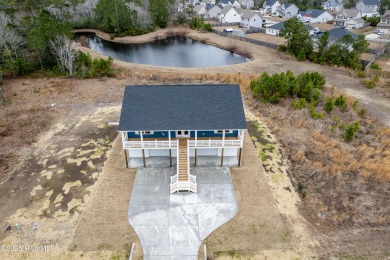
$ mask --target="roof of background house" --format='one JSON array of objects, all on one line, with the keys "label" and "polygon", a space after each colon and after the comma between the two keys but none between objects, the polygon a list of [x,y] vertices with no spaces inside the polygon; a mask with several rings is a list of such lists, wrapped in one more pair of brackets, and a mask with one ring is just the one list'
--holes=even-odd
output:
[{"label": "roof of background house", "polygon": [[382,19],[390,19],[390,10],[387,10],[382,17]]},{"label": "roof of background house", "polygon": [[272,6],[279,0],[266,0],[265,4],[268,6]]},{"label": "roof of background house", "polygon": [[[280,22],[280,23],[275,24],[267,28],[270,28],[268,29],[280,30],[284,29],[284,22]],[[306,26],[305,24],[305,28],[309,31],[314,30],[314,29],[311,25],[307,24]]]},{"label": "roof of background house", "polygon": [[302,15],[311,14],[309,15],[313,18],[316,18],[326,12],[328,11],[324,10],[310,9],[309,9],[303,12],[304,14]]},{"label": "roof of background house", "polygon": [[297,7],[295,4],[291,3],[284,3],[284,8],[286,9],[290,7],[291,6],[296,6]]},{"label": "roof of background house", "polygon": [[243,19],[251,19],[253,16],[258,15],[261,17],[261,15],[255,12],[250,11],[248,12],[244,12],[241,17]]},{"label": "roof of background house", "polygon": [[366,5],[379,5],[380,3],[380,1],[378,0],[362,0],[362,2]]},{"label": "roof of background house", "polygon": [[196,12],[197,12],[203,9],[201,8],[205,8],[204,7],[203,5],[197,5],[192,9]]},{"label": "roof of background house", "polygon": [[246,122],[239,85],[233,85],[222,84],[218,85],[159,85],[127,86],[125,90],[119,124],[119,131],[145,131],[168,130],[205,130],[228,129],[246,129]]},{"label": "roof of background house", "polygon": [[[340,40],[346,35],[351,35],[352,39],[357,40],[359,36],[349,31],[344,29],[345,28],[334,28],[328,31],[329,36],[329,40],[332,41],[336,41]],[[321,34],[316,36],[319,37],[317,38],[321,37]]]},{"label": "roof of background house", "polygon": [[227,4],[232,4],[236,1],[232,0],[220,0],[219,3],[220,4],[224,4],[229,5]]},{"label": "roof of background house", "polygon": [[344,13],[349,17],[355,17],[359,14],[360,10],[356,9],[342,9],[342,11],[341,9],[339,13],[338,11],[338,14],[343,13]]},{"label": "roof of background house", "polygon": [[222,9],[222,7],[218,5],[214,4],[211,4],[206,6],[206,10],[208,11],[215,7],[219,7],[218,8]]}]

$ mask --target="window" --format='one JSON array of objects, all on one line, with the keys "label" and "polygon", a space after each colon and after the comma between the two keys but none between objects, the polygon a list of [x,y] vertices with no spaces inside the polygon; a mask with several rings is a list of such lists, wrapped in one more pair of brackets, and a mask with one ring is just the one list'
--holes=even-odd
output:
[{"label": "window", "polygon": [[[142,134],[145,135],[149,135],[154,134],[154,131],[142,131]],[[135,131],[135,134],[140,135],[140,131]]]},{"label": "window", "polygon": [[233,133],[233,130],[215,130],[214,133],[219,134],[223,134],[224,131],[226,133],[224,134],[229,133]]}]

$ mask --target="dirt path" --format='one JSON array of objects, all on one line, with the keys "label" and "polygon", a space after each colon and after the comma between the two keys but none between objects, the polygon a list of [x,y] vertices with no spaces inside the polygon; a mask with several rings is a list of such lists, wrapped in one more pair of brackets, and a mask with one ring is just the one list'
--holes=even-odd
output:
[{"label": "dirt path", "polygon": [[[295,73],[299,73],[307,71],[318,71],[324,75],[328,83],[336,88],[346,92],[347,94],[356,99],[367,108],[369,114],[375,117],[390,127],[390,100],[384,97],[372,90],[367,89],[360,83],[360,79],[349,75],[346,70],[324,66],[308,62],[301,62],[296,60],[273,49],[260,46],[217,35],[213,33],[202,33],[190,30],[184,32],[190,37],[219,47],[228,49],[235,45],[240,51],[249,52],[253,58],[251,62],[233,65],[201,69],[195,69],[167,67],[161,67],[149,65],[137,64],[133,64],[117,60],[114,63],[118,66],[131,72],[144,71],[151,71],[168,72],[185,75],[190,74],[242,73],[255,74],[261,73],[265,71],[269,73],[276,73],[290,70]],[[151,41],[166,34],[182,33],[185,29],[180,28],[176,29],[167,29],[146,35],[133,37],[115,38],[113,41],[125,43],[138,43]],[[78,49],[89,53],[94,57],[107,57],[92,50],[78,45],[74,45]],[[99,35],[108,40],[108,36],[100,32]]]}]

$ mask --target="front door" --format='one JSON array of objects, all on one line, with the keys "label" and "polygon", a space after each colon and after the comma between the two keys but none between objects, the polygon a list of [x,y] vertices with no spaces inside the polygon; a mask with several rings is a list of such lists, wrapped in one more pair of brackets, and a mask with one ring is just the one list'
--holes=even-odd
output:
[{"label": "front door", "polygon": [[178,130],[180,131],[176,131],[176,137],[179,138],[189,138],[190,136],[190,131],[184,130]]}]

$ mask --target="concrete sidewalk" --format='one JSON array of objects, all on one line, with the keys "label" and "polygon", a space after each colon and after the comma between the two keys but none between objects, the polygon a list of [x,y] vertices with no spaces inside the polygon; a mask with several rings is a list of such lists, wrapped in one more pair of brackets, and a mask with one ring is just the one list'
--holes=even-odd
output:
[{"label": "concrete sidewalk", "polygon": [[191,169],[191,173],[197,176],[198,194],[184,192],[182,193],[170,194],[169,186],[170,182],[170,176],[176,174],[176,168],[144,168],[138,169],[131,197],[129,208],[129,221],[140,238],[144,252],[144,259],[198,259],[197,255],[202,242],[209,234],[235,216],[237,209],[237,204],[229,168],[225,167],[195,167]]}]

